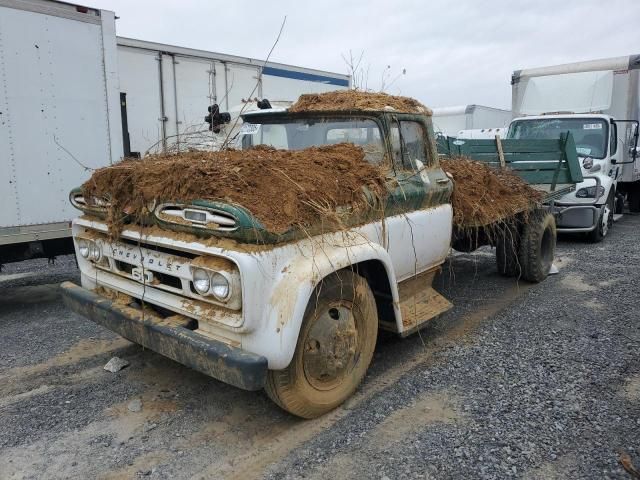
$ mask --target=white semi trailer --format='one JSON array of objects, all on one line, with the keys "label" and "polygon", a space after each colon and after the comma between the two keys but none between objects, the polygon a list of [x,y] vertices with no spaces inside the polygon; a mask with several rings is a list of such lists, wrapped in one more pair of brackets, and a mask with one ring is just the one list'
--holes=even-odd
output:
[{"label": "white semi trailer", "polygon": [[631,212],[640,212],[640,160],[637,155],[638,131],[640,54],[620,57],[515,71],[512,77],[512,109],[516,118],[511,122],[507,137],[517,139],[558,138],[560,134],[570,130],[573,135],[585,179],[576,189],[556,202],[558,231],[587,233],[592,241],[601,241],[610,229],[617,214],[622,215],[625,199]]},{"label": "white semi trailer", "polygon": [[480,105],[470,105],[442,107],[432,109],[434,128],[437,133],[447,136],[451,136],[455,137],[460,135],[461,131],[473,130],[477,134],[470,133],[464,138],[495,138],[495,134],[485,137],[478,134],[482,130],[507,127],[512,118],[512,111]]},{"label": "white semi trailer", "polygon": [[268,98],[274,105],[279,102],[293,102],[303,93],[316,93],[349,88],[351,83],[350,76],[324,71],[242,57],[213,52],[118,37],[118,56],[120,87],[123,103],[123,117],[129,140],[125,139],[125,154],[130,155],[144,155],[148,150],[157,151],[167,148],[175,148],[178,142],[193,143],[190,139],[209,130],[204,118],[209,105],[218,104],[221,111],[228,111],[250,98]]},{"label": "white semi trailer", "polygon": [[303,93],[313,93],[350,87],[350,76],[260,60],[117,37],[114,12],[49,0],[0,0],[0,180],[0,264],[38,257],[50,257],[73,252],[70,223],[75,213],[68,201],[68,191],[86,180],[93,169],[105,166],[127,156],[174,147],[181,141],[190,146],[188,135],[208,130],[204,118],[208,106],[217,103],[221,110],[232,111],[250,97],[269,98],[274,105],[287,105]]},{"label": "white semi trailer", "polygon": [[115,23],[114,13],[61,2],[32,0],[0,0],[0,264],[12,261],[38,257],[49,257],[73,251],[70,223],[75,214],[68,201],[68,190],[88,178],[92,169],[108,165],[123,156],[117,69]]}]

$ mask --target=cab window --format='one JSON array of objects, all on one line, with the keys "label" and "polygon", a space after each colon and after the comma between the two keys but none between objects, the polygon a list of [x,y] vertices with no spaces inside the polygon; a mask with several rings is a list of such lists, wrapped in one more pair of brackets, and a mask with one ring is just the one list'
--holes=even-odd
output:
[{"label": "cab window", "polygon": [[416,161],[420,162],[424,165],[428,164],[427,152],[425,142],[425,134],[423,125],[414,121],[399,121],[399,127],[397,122],[393,124],[390,131],[392,152],[396,164],[407,170],[415,170]]},{"label": "cab window", "polygon": [[610,140],[610,155],[614,155],[617,151],[617,124],[612,122],[610,130],[611,135]]}]

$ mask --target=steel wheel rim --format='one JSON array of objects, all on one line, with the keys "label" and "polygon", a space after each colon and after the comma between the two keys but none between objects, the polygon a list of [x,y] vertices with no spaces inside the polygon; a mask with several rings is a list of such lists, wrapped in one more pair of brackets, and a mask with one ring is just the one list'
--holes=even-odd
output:
[{"label": "steel wheel rim", "polygon": [[310,385],[319,390],[332,390],[341,384],[353,371],[357,362],[359,349],[358,323],[354,317],[352,305],[347,303],[337,303],[329,306],[318,312],[315,320],[305,336],[303,347],[302,364],[305,376]]}]

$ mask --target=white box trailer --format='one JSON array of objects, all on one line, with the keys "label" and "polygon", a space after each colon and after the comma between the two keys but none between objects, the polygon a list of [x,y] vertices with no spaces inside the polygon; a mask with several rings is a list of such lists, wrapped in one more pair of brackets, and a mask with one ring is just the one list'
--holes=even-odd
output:
[{"label": "white box trailer", "polygon": [[44,256],[49,257],[72,251],[70,223],[77,213],[68,200],[69,191],[84,182],[90,175],[89,169],[103,167],[122,157],[122,137],[119,101],[114,13],[56,1],[32,0],[0,0],[0,173],[0,264],[11,261]]},{"label": "white box trailer", "polygon": [[129,139],[128,145],[125,137],[125,155],[145,154],[148,149],[160,150],[180,140],[180,136],[209,129],[204,120],[209,105],[218,104],[223,111],[231,109],[250,97],[267,98],[272,101],[294,101],[303,93],[315,93],[350,88],[350,76],[329,72],[282,64],[255,59],[126,38],[118,37],[118,56],[120,87],[123,103],[123,119]]},{"label": "white box trailer", "polygon": [[497,128],[507,127],[512,118],[512,111],[480,105],[473,104],[469,105],[433,108],[433,118],[434,130],[438,133],[447,136],[456,136],[462,130]]},{"label": "white box trailer", "polygon": [[[637,153],[639,115],[640,111],[640,55],[625,56],[514,71],[512,78],[512,109],[515,115],[508,134],[514,138],[556,138],[563,131],[572,130],[586,180],[575,193],[562,200],[574,209],[559,219],[560,230],[566,228],[570,231],[582,230],[592,232],[597,241],[607,233],[615,214],[622,214],[625,198],[632,212],[640,212],[640,157]],[[591,213],[592,203],[601,215],[604,210],[604,218],[594,227]]]}]

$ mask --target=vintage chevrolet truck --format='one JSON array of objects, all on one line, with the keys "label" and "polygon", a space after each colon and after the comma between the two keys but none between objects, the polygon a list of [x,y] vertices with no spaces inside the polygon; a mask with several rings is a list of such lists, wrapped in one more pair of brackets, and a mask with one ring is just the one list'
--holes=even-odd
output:
[{"label": "vintage chevrolet truck", "polygon": [[[150,207],[151,225],[125,224],[117,239],[110,238],[104,217],[105,201],[88,201],[79,189],[71,192],[71,202],[85,214],[73,221],[73,234],[81,275],[82,287],[68,282],[61,285],[65,302],[72,310],[110,329],[124,337],[212,377],[247,390],[263,389],[278,406],[300,417],[314,418],[336,407],[348,398],[362,380],[372,359],[379,328],[405,336],[416,331],[452,305],[432,288],[432,279],[450,253],[452,237],[452,179],[440,168],[430,113],[402,113],[392,109],[295,112],[274,108],[245,114],[241,137],[241,149],[265,144],[281,149],[298,149],[347,141],[362,146],[370,163],[388,163],[389,178],[383,215],[342,231],[310,234],[295,231],[274,239],[244,207],[221,201],[164,201]],[[555,248],[555,227],[553,215],[539,211],[519,231],[524,280],[541,281],[549,272]]]}]

